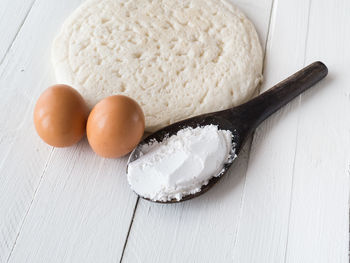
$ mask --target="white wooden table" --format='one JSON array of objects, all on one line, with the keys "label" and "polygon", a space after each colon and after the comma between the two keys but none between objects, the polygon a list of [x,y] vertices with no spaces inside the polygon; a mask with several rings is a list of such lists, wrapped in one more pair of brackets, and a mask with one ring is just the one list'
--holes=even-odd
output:
[{"label": "white wooden table", "polygon": [[50,47],[54,36],[65,19],[83,0],[0,0],[0,262],[199,262],[306,262],[348,262],[349,214],[350,128],[350,0],[235,0],[235,4],[245,11],[256,26],[265,49],[264,90],[313,61],[320,60],[328,65],[330,72],[326,79],[277,113],[260,126],[229,173],[215,188],[197,199],[174,205],[161,205],[139,200],[128,187],[125,175],[126,158],[119,160],[107,160],[94,155],[85,139],[77,145],[67,149],[58,149],[47,146],[36,135],[32,121],[33,106],[40,93],[54,82],[50,60]]}]

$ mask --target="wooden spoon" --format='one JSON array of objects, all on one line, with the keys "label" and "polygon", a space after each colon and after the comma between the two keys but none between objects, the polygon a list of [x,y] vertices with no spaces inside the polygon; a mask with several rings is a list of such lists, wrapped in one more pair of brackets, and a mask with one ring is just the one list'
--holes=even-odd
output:
[{"label": "wooden spoon", "polygon": [[[145,139],[134,149],[129,158],[128,164],[139,158],[141,146],[155,140],[161,142],[165,136],[171,136],[175,134],[180,130],[187,127],[195,128],[199,126],[204,126],[212,124],[217,125],[219,129],[232,131],[233,137],[233,143],[235,146],[235,153],[238,155],[247,139],[253,132],[259,124],[283,106],[302,93],[311,87],[326,76],[328,72],[327,67],[321,62],[314,62],[273,87],[257,97],[239,106],[230,109],[198,116],[187,119],[168,126],[152,134]],[[156,201],[159,203],[175,203],[191,199],[204,193],[216,184],[228,170],[232,163],[228,163],[224,165],[224,173],[219,177],[212,176],[207,185],[203,185],[200,192],[185,196],[179,201],[175,199],[166,202]],[[146,200],[153,201],[148,199],[140,196]]]}]

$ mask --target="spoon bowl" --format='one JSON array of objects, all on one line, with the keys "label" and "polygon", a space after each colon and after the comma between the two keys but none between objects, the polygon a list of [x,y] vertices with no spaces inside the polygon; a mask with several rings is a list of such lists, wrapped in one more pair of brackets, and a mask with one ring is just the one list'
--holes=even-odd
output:
[{"label": "spoon bowl", "polygon": [[[227,130],[231,131],[232,135],[232,145],[234,145],[235,155],[236,156],[240,150],[240,137],[237,131],[234,127],[231,122],[224,118],[222,118],[217,114],[221,112],[215,112],[194,117],[175,123],[157,131],[146,138],[134,149],[129,158],[127,167],[132,162],[139,158],[142,154],[141,150],[143,145],[148,144],[155,140],[159,142],[164,140],[164,139],[173,135],[176,135],[179,130],[190,127],[194,128],[209,125],[213,125],[218,126],[218,129],[223,130]],[[146,200],[158,203],[176,203],[185,201],[191,199],[200,195],[207,191],[217,182],[218,182],[221,176],[213,176],[208,182],[208,184],[202,186],[200,192],[184,196],[181,200],[172,199],[172,200],[164,202],[165,201],[154,201],[150,199],[140,196],[142,198]],[[221,175],[225,174],[226,172],[232,164],[232,161],[225,163],[221,171]],[[223,114],[225,111],[222,111]]]},{"label": "spoon bowl", "polygon": [[[232,144],[234,147],[236,156],[239,154],[246,140],[253,132],[259,124],[283,106],[325,77],[328,73],[327,67],[321,62],[314,62],[255,98],[239,106],[225,110],[201,115],[194,117],[175,123],[157,131],[146,138],[134,149],[129,158],[127,166],[127,174],[129,164],[137,159],[141,156],[141,149],[143,145],[148,144],[153,141],[161,142],[166,138],[176,134],[182,129],[190,127],[194,128],[209,125],[216,125],[221,130],[229,130],[232,134]],[[209,180],[208,184],[202,186],[200,191],[194,194],[190,194],[185,196],[180,200],[173,199],[168,201],[154,201],[142,196],[139,197],[147,200],[159,203],[176,203],[188,200],[198,196],[204,193],[214,186],[226,173],[233,162],[226,162],[219,176],[215,175]]]}]

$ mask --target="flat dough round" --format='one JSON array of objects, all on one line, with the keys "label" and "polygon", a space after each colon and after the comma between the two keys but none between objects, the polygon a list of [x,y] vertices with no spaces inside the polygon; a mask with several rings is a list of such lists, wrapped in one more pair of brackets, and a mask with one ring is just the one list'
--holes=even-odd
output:
[{"label": "flat dough round", "polygon": [[225,0],[88,0],[79,7],[65,22],[53,45],[52,59],[58,83],[71,85],[80,91],[91,107],[105,97],[117,94],[123,94],[134,98],[143,108],[146,119],[146,131],[153,131],[172,123],[192,116],[229,108],[242,103],[251,97],[262,78],[262,51],[255,28],[241,11]]}]

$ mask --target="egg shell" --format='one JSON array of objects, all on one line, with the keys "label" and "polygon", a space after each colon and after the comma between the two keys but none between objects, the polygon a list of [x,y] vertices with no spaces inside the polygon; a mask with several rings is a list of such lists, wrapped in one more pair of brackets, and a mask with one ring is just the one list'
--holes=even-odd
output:
[{"label": "egg shell", "polygon": [[89,143],[95,152],[102,157],[111,158],[117,158],[126,155],[134,149],[140,141],[143,135],[145,127],[145,119],[143,111],[136,101],[128,97],[121,95],[116,95],[105,98],[94,107],[89,116],[87,124],[87,136]]},{"label": "egg shell", "polygon": [[34,110],[34,122],[37,133],[47,144],[57,147],[68,147],[78,142],[84,136],[86,129],[86,124],[89,111],[87,106],[82,96],[76,90],[69,86],[61,84],[58,84],[50,87],[43,92],[36,103]]}]

